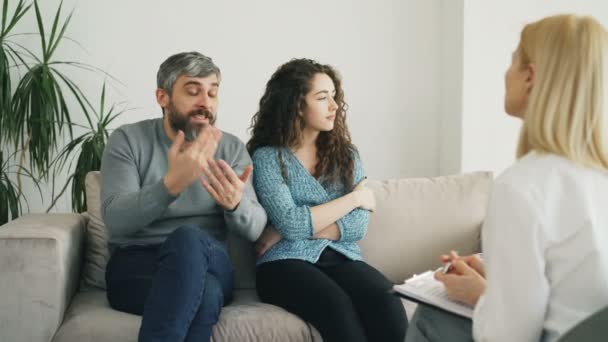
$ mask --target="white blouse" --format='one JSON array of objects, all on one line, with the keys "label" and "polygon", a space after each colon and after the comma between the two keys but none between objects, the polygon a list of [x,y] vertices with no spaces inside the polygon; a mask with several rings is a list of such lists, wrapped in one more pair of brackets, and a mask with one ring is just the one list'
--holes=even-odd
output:
[{"label": "white blouse", "polygon": [[473,321],[473,333],[476,341],[554,341],[569,329],[594,312],[608,305],[608,173],[584,167],[557,155],[530,153],[517,162],[497,179],[493,188],[482,230],[482,247],[487,281],[486,290],[476,306]]}]

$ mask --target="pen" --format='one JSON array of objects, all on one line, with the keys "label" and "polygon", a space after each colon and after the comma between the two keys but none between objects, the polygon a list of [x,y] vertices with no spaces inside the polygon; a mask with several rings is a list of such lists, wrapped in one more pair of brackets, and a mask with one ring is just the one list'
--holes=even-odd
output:
[{"label": "pen", "polygon": [[448,262],[443,266],[442,271],[443,275],[444,274],[448,273],[451,268],[452,264],[452,262]]}]

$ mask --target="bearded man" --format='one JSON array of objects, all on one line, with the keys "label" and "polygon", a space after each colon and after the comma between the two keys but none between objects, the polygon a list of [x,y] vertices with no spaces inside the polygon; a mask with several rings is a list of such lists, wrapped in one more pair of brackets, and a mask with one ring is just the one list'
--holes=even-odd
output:
[{"label": "bearded man", "polygon": [[171,56],[161,64],[157,74],[156,98],[163,111],[163,117],[121,126],[112,133],[103,155],[101,170],[101,198],[103,219],[108,231],[111,256],[106,271],[107,296],[111,307],[117,310],[143,316],[138,341],[209,341],[213,326],[218,320],[222,307],[232,299],[233,269],[224,243],[229,229],[254,242],[259,237],[267,222],[266,213],[259,203],[249,180],[252,172],[251,159],[243,143],[239,138],[215,128],[221,72],[211,59],[197,52],[186,52]]}]

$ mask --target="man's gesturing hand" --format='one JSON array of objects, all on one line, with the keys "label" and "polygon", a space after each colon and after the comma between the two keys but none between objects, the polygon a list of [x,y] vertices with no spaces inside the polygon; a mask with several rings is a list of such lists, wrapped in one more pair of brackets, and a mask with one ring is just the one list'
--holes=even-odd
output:
[{"label": "man's gesturing hand", "polygon": [[212,126],[207,126],[200,131],[196,139],[191,143],[185,142],[183,131],[178,132],[168,152],[168,170],[166,175],[164,176],[163,181],[170,194],[177,196],[202,176],[207,165],[207,161],[213,157],[215,153],[222,134],[220,130]]},{"label": "man's gesturing hand", "polygon": [[225,161],[221,160],[218,161],[208,160],[208,169],[204,169],[204,173],[208,180],[201,179],[202,185],[223,209],[231,211],[235,210],[241,201],[243,192],[246,184],[253,171],[253,166],[250,165],[245,168],[242,174],[239,177],[235,172]]}]

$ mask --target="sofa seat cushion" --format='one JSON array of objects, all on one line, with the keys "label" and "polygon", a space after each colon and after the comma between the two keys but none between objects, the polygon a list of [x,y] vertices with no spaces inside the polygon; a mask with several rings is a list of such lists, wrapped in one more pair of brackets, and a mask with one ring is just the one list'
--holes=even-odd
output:
[{"label": "sofa seat cushion", "polygon": [[[322,341],[318,332],[311,326],[292,314],[278,307],[259,302],[254,290],[236,290],[234,301],[223,309],[218,323],[214,328],[213,336],[211,341],[218,342],[274,341],[278,342],[303,341],[309,341],[318,342]],[[119,312],[110,308],[106,298],[106,293],[100,290],[80,291],[74,298],[70,307],[65,316],[64,321],[54,338],[52,342],[136,342],[138,331],[141,321],[140,316]]]}]

